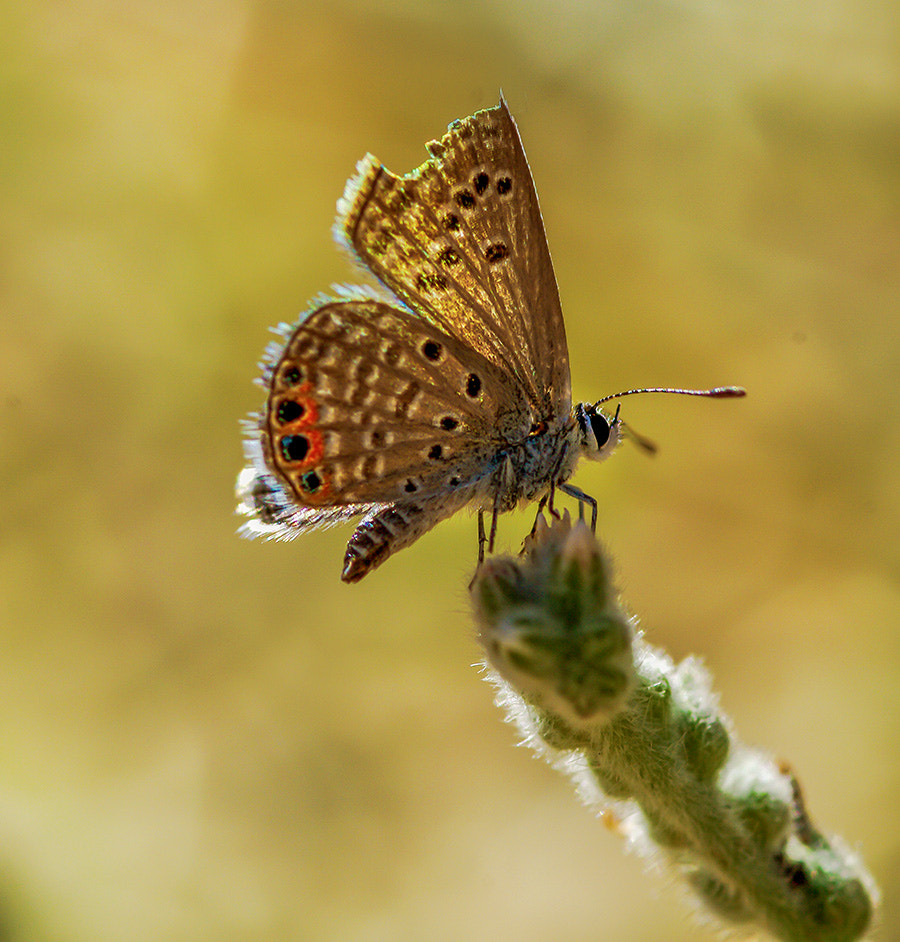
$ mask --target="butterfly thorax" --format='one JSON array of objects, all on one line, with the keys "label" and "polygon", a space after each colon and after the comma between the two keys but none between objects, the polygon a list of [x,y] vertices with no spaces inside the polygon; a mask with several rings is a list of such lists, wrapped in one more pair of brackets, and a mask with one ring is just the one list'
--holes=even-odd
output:
[{"label": "butterfly thorax", "polygon": [[555,486],[568,480],[573,473],[582,450],[580,430],[576,422],[571,420],[561,424],[538,423],[526,437],[518,441],[506,443],[498,449],[494,471],[490,479],[489,493],[484,498],[482,509],[504,512],[511,510],[520,504],[540,498]]}]

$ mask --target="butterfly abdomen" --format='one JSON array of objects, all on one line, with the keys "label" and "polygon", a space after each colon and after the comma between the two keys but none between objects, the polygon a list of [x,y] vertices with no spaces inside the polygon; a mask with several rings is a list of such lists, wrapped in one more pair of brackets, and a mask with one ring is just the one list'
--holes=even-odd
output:
[{"label": "butterfly abdomen", "polygon": [[389,506],[367,516],[355,530],[348,543],[344,559],[344,566],[341,577],[344,582],[353,583],[363,578],[367,573],[381,564],[393,553],[410,545],[439,522],[455,513],[469,501],[471,494],[460,491],[420,501],[406,501]]}]

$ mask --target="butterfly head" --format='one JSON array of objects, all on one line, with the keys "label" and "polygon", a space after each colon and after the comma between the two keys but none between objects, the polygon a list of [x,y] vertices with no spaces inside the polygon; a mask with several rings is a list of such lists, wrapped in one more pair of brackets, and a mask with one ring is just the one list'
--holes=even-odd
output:
[{"label": "butterfly head", "polygon": [[592,460],[600,461],[609,456],[621,439],[622,427],[618,417],[618,406],[614,415],[610,416],[598,408],[596,404],[580,403],[575,406],[574,411],[579,437],[579,442],[582,455]]},{"label": "butterfly head", "polygon": [[584,456],[594,460],[604,460],[625,436],[650,454],[655,453],[656,447],[653,442],[641,436],[619,419],[619,405],[612,418],[600,409],[601,404],[630,395],[648,393],[663,393],[698,396],[712,398],[737,398],[746,395],[744,388],[731,386],[700,390],[666,387],[645,388],[628,390],[607,396],[592,404],[581,403],[575,406],[574,413],[578,429],[581,451]]}]

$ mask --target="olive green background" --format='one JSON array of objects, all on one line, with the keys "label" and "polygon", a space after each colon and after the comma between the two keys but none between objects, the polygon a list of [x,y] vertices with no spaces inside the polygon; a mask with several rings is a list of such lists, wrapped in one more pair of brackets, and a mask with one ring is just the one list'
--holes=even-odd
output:
[{"label": "olive green background", "polygon": [[[693,924],[678,884],[651,873],[575,799],[568,782],[518,748],[481,678],[465,588],[475,559],[475,522],[465,514],[442,525],[356,587],[338,581],[347,527],[281,544],[238,540],[232,486],[242,463],[238,419],[262,403],[252,380],[271,325],[294,317],[317,292],[358,277],[329,239],[335,203],[357,159],[369,149],[399,173],[417,166],[449,122],[508,96],[533,166],[566,313],[575,395],[588,400],[631,385],[743,383],[750,395],[738,403],[645,396],[623,402],[623,417],[661,446],[654,460],[627,446],[607,464],[582,468],[575,481],[600,500],[600,527],[629,607],[672,656],[702,655],[743,738],[792,763],[805,788],[814,822],[861,850],[884,892],[882,939],[900,937],[900,547],[900,44],[900,9],[895,2],[474,2],[109,2],[4,4],[0,13],[0,633],[0,938],[15,940],[527,940],[685,940],[714,936]],[[532,518],[524,513],[502,519],[499,544],[515,551]]]}]

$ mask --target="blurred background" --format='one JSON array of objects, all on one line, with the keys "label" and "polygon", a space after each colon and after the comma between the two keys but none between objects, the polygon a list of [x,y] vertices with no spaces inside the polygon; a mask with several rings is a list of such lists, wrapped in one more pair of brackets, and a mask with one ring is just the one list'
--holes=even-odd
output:
[{"label": "blurred background", "polygon": [[[745,384],[750,396],[736,403],[648,396],[624,401],[623,416],[661,447],[655,460],[627,446],[608,464],[582,468],[575,481],[600,501],[600,535],[615,558],[625,599],[657,646],[703,657],[743,739],[791,762],[804,785],[814,822],[860,850],[883,888],[882,938],[900,938],[900,546],[900,56],[897,3],[664,0],[396,2],[238,0],[117,2],[3,4],[0,14],[0,453],[3,485],[0,578],[0,938],[14,940],[689,940],[713,934],[694,925],[679,887],[651,873],[575,799],[568,782],[516,745],[473,664],[479,660],[465,590],[476,557],[475,520],[465,515],[443,524],[356,587],[338,581],[347,527],[280,544],[239,540],[232,487],[243,462],[238,420],[262,403],[252,380],[271,325],[292,318],[331,283],[359,280],[329,236],[336,201],[358,158],[370,150],[398,173],[417,167],[450,121],[496,103],[501,86],[519,123],[539,192],[567,320],[575,395],[588,400],[630,386]],[[500,545],[515,551],[532,518],[524,513],[501,520]]]}]

